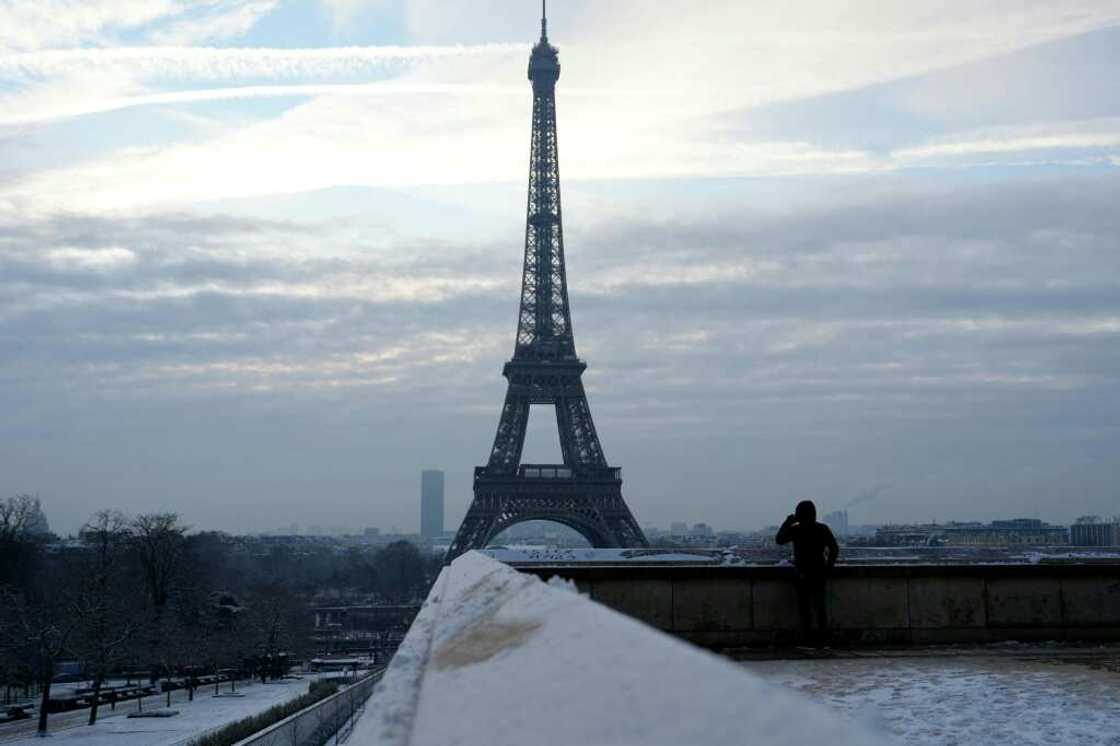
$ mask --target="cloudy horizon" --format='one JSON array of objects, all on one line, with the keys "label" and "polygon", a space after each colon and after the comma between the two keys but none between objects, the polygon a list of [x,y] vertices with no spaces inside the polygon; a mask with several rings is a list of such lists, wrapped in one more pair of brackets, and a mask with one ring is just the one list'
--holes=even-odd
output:
[{"label": "cloudy horizon", "polygon": [[[625,498],[642,526],[704,521],[721,529],[777,524],[798,497],[813,496],[824,511],[851,506],[851,523],[1037,517],[1064,524],[1083,514],[1120,515],[1120,77],[1120,2],[826,3],[692,2],[687,8],[627,0],[550,2],[549,33],[564,66],[557,91],[567,257],[576,348],[589,365],[584,381],[608,461],[623,468]],[[531,96],[524,70],[540,12],[534,0],[489,0],[468,4],[422,0],[90,0],[0,4],[0,474],[0,496],[37,493],[54,530],[72,532],[97,508],[176,511],[195,528],[258,532],[292,524],[417,529],[421,469],[447,472],[447,528],[455,529],[470,500],[472,468],[487,457],[505,388],[500,369],[512,352],[522,255]],[[533,412],[526,461],[559,458],[549,413]]]}]

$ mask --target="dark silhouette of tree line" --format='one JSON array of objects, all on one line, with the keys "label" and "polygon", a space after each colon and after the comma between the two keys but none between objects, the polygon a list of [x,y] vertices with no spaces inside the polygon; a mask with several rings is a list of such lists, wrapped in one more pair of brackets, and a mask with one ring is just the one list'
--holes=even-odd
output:
[{"label": "dark silhouette of tree line", "polygon": [[11,697],[13,687],[39,687],[39,732],[46,733],[51,688],[59,661],[77,661],[93,692],[88,724],[96,723],[101,690],[111,679],[146,676],[150,682],[186,688],[192,700],[201,676],[224,671],[235,677],[256,676],[263,680],[288,672],[275,662],[301,659],[313,653],[311,601],[325,596],[335,603],[374,598],[397,604],[422,599],[439,568],[440,558],[423,556],[414,545],[401,541],[376,550],[364,548],[342,551],[330,546],[269,545],[214,532],[191,532],[175,513],[150,513],[129,517],[111,509],[96,512],[76,536],[64,541],[37,531],[38,499],[22,495],[0,501],[0,683]]}]

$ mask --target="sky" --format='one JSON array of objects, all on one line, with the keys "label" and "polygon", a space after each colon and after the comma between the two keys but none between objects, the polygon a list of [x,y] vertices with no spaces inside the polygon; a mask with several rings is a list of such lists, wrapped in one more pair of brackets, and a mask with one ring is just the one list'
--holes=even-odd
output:
[{"label": "sky", "polygon": [[[823,512],[848,507],[851,523],[1037,517],[1059,523],[1120,508],[1120,0],[934,0],[915,2],[553,0],[548,28],[563,65],[557,92],[567,258],[573,325],[592,409],[608,461],[622,468],[625,498],[642,525],[705,521],[721,529],[777,524],[799,498],[812,497]],[[523,244],[531,98],[525,64],[539,30],[539,5],[525,0],[0,0],[0,495],[38,494],[55,531],[74,531],[94,510],[176,511],[194,528],[256,533],[290,525],[418,529],[420,470],[446,470],[448,529],[455,529],[470,500],[472,467],[486,462],[506,385],[500,368],[513,352]],[[533,409],[525,461],[560,459],[552,413]]]}]

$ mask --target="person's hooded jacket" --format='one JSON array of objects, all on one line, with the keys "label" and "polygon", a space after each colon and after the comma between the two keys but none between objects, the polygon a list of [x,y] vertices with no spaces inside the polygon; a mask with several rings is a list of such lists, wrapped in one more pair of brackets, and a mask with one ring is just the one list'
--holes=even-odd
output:
[{"label": "person's hooded jacket", "polygon": [[792,541],[794,545],[794,563],[798,570],[806,574],[823,574],[835,564],[840,549],[829,527],[816,521],[816,509],[812,501],[806,500],[798,504],[794,514],[788,516],[780,527],[776,537],[776,542],[783,545]]}]

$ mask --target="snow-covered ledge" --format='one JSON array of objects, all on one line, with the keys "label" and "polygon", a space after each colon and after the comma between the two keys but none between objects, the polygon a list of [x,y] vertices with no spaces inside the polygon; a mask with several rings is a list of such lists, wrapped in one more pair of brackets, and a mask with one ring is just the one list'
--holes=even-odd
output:
[{"label": "snow-covered ledge", "polygon": [[833,746],[875,746],[886,739],[789,690],[767,683],[729,661],[678,640],[581,596],[567,581],[543,582],[474,551],[458,558],[442,572],[404,642],[374,694],[348,743],[354,746],[413,746],[561,744],[666,745],[725,743],[789,746],[827,741]]}]

